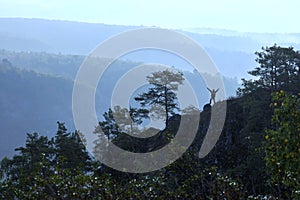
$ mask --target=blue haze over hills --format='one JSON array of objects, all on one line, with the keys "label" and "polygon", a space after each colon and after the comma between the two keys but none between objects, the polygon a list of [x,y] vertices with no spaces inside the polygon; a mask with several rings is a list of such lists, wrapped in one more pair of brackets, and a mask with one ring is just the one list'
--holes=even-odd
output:
[{"label": "blue haze over hills", "polygon": [[[56,128],[56,121],[66,122],[67,127],[74,131],[71,106],[73,81],[79,68],[85,57],[90,52],[100,43],[110,37],[121,32],[143,27],[84,23],[77,22],[36,19],[6,18],[0,18],[0,107],[1,111],[0,116],[0,158],[12,155],[14,148],[24,144],[26,133],[36,131],[45,135],[54,136]],[[243,77],[248,77],[246,72],[256,67],[254,51],[259,51],[262,46],[276,44],[284,46],[294,46],[296,50],[300,48],[300,34],[252,33],[243,33],[225,30],[197,28],[191,28],[184,30],[175,30],[190,37],[200,44],[208,53],[224,77],[224,81],[228,96],[234,96],[239,80]],[[108,84],[101,90],[110,91],[118,77],[132,66],[145,62],[155,62],[178,67],[187,70],[188,66],[184,67],[185,62],[175,59],[171,55],[152,52],[143,51],[130,54],[115,63],[110,72],[113,76],[107,75],[101,82]],[[200,104],[203,105],[209,97],[205,87],[199,78],[190,70],[185,72],[186,78],[198,85]],[[98,91],[96,98],[102,100],[96,103],[100,105],[97,109],[99,116],[109,107],[109,95],[103,95]]]}]

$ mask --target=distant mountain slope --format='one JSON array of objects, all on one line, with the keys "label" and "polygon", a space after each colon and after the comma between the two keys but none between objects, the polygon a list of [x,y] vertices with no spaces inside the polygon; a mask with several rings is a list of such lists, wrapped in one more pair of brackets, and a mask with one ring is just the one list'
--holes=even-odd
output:
[{"label": "distant mountain slope", "polygon": [[10,66],[9,61],[3,60],[0,64],[0,130],[0,158],[6,155],[12,155],[14,148],[24,144],[26,133],[36,131],[44,135],[54,135],[56,130],[55,123],[57,121],[66,122],[70,128],[74,128],[73,125],[71,107],[72,81],[61,78],[41,74],[31,71],[21,70]]},{"label": "distant mountain slope", "polygon": [[[26,51],[42,51],[56,53],[60,52],[66,54],[77,54],[86,55],[98,44],[105,39],[123,31],[133,29],[139,27],[124,26],[120,26],[100,24],[83,23],[77,22],[52,20],[36,19],[8,18],[0,18],[0,39],[2,36],[1,42],[10,37],[18,38],[20,39],[14,41],[9,45],[3,46],[0,42],[0,48],[3,48],[11,50]],[[30,40],[35,42],[27,46],[23,46],[19,43],[22,39],[26,44]]]},{"label": "distant mountain slope", "polygon": [[75,78],[77,71],[84,60],[85,56],[73,55],[67,55],[50,53],[40,52],[17,52],[0,49],[0,62],[2,59],[6,59],[12,62],[13,66],[21,69],[34,70],[35,72],[57,76],[61,76],[72,80]]},{"label": "distant mountain slope", "polygon": [[[122,32],[138,28],[144,28],[141,26],[130,26],[112,25],[88,23],[65,21],[38,19],[6,18],[0,18],[0,49],[5,49],[17,51],[24,51],[43,52],[69,54],[82,55],[86,55],[94,49],[98,44],[112,36]],[[260,50],[261,46],[277,44],[285,46],[293,46],[297,49],[300,45],[300,34],[284,34],[268,33],[264,34],[254,33],[244,33],[214,29],[187,29],[190,31],[175,30],[179,32],[185,34],[193,39],[206,49],[209,54],[215,62],[223,75],[227,76],[240,78],[247,76],[246,72],[255,66],[253,53]],[[143,58],[134,61],[144,62]]]},{"label": "distant mountain slope", "polygon": [[[26,133],[36,131],[43,135],[53,135],[56,129],[55,122],[58,121],[65,122],[70,129],[74,130],[71,106],[72,100],[73,80],[84,56],[78,56],[57,54],[22,52],[14,52],[3,50],[0,51],[0,146],[0,159],[4,156],[12,155],[14,148],[22,145],[25,140]],[[122,75],[131,68],[140,64],[132,61],[123,61],[121,60],[114,63],[112,67],[108,68],[101,80],[97,89],[96,98],[96,109],[99,119],[104,112],[110,107],[110,99],[114,86]],[[208,92],[202,78],[198,75],[189,71],[184,71],[185,78],[189,80],[193,86],[199,101],[200,108],[209,101],[209,97]],[[234,95],[238,84],[236,79],[224,78],[224,82],[228,97]],[[128,90],[123,92],[127,94]]]},{"label": "distant mountain slope", "polygon": [[[68,54],[77,54],[86,55],[101,42],[108,38],[121,32],[146,27],[140,26],[108,25],[109,24],[93,23],[39,19],[13,18],[0,18],[0,48],[15,50],[19,50],[43,51]],[[283,45],[292,45],[297,47],[300,43],[300,33],[245,33],[241,32],[215,29],[191,28],[192,29],[179,30],[175,30],[192,38],[205,48],[215,49],[225,51],[241,51],[250,53],[257,50],[264,45],[272,45],[276,43]],[[26,44],[29,46],[22,45],[22,43]]]},{"label": "distant mountain slope", "polygon": [[[68,55],[48,53],[40,52],[16,52],[4,50],[0,50],[0,60],[5,59],[9,60],[15,67],[22,69],[32,70],[38,73],[47,74],[55,76],[63,77],[69,79],[74,80],[78,70],[80,66],[84,60],[85,56],[73,55]],[[134,62],[129,60],[119,59],[114,62],[111,66],[107,72],[108,75],[104,77],[102,81],[106,83],[106,90],[108,87],[110,91],[111,90],[116,81],[127,71],[132,68],[141,64],[141,62]],[[226,89],[229,96],[235,96],[235,91],[239,85],[238,84],[238,79],[228,76],[224,76],[225,84]],[[239,64],[237,60],[231,61],[231,55],[226,52],[221,53],[215,56],[221,58],[215,61],[217,65],[220,63],[227,64],[229,65],[233,63]],[[196,80],[197,75],[196,75],[187,71],[185,73],[187,77],[191,77],[192,80]],[[144,54],[138,58],[145,61],[151,61],[151,58],[147,60],[146,59]],[[176,65],[176,62],[171,65],[181,69],[181,65]],[[169,59],[161,59],[160,62],[167,62]],[[238,57],[246,56],[242,52]],[[250,58],[255,57],[251,55],[248,55]],[[249,58],[247,56],[243,59]]]},{"label": "distant mountain slope", "polygon": [[203,28],[185,28],[184,31],[190,32],[198,34],[210,34],[226,36],[231,36],[229,37],[237,36],[250,38],[255,41],[256,41],[262,45],[271,45],[275,42],[281,45],[287,45],[287,46],[291,45],[298,48],[300,44],[300,33],[260,33],[242,32],[223,29]]}]

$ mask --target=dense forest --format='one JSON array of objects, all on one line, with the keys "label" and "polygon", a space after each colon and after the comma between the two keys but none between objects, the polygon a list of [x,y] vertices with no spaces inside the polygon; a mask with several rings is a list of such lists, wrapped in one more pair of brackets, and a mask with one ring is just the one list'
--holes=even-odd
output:
[{"label": "dense forest", "polygon": [[[211,117],[212,110],[223,102],[217,102],[212,105],[207,104],[200,112],[192,109],[183,114],[192,116],[199,113],[200,119],[197,134],[192,144],[184,154],[178,160],[166,167],[149,173],[133,173],[119,172],[97,161],[93,155],[85,149],[85,141],[82,133],[78,131],[68,131],[64,122],[57,122],[57,131],[52,138],[35,133],[27,134],[25,146],[16,148],[16,154],[11,158],[6,157],[1,161],[0,172],[1,177],[0,188],[0,199],[7,199],[300,199],[300,64],[300,53],[291,47],[282,47],[276,45],[269,47],[263,47],[256,55],[257,67],[249,72],[253,79],[243,79],[243,84],[237,91],[237,96],[227,99],[227,110],[225,122],[221,136],[211,152],[204,158],[198,158],[199,148],[207,132]],[[176,75],[176,84],[168,89],[152,80],[158,78],[156,73],[147,79],[154,86],[134,99],[142,106],[128,110],[130,117],[135,123],[140,124],[148,117],[149,111],[147,105],[154,103],[163,106],[166,114],[165,127],[150,139],[134,139],[123,132],[121,128],[116,122],[113,113],[123,113],[122,108],[111,108],[103,114],[103,119],[95,129],[95,135],[99,134],[99,127],[103,130],[106,138],[122,148],[134,152],[149,152],[157,149],[171,141],[177,131],[181,116],[176,112],[177,106],[176,96],[173,92],[181,82],[181,78]],[[10,64],[8,60],[3,60],[0,70],[6,71]],[[95,148],[93,153],[100,156],[102,149]],[[160,101],[153,98],[153,94],[159,94]],[[129,123],[129,129],[133,128]]]}]

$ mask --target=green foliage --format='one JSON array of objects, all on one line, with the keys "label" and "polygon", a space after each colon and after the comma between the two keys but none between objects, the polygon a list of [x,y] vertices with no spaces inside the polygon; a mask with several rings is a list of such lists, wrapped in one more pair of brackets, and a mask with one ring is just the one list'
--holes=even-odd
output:
[{"label": "green foliage", "polygon": [[26,144],[25,147],[15,148],[20,153],[11,159],[6,158],[1,161],[1,170],[3,179],[1,191],[2,198],[7,199],[12,199],[16,198],[21,199],[38,199],[43,198],[47,199],[51,196],[55,196],[65,194],[64,190],[67,188],[68,192],[72,191],[77,193],[81,193],[79,189],[84,187],[79,180],[89,178],[86,173],[91,169],[91,160],[86,151],[84,146],[81,141],[77,132],[73,133],[68,133],[63,123],[58,123],[58,130],[56,136],[50,140],[44,136],[40,136],[36,133],[31,134],[27,134]]},{"label": "green foliage", "polygon": [[55,153],[53,161],[59,168],[64,169],[77,169],[75,168],[82,170],[82,172],[86,171],[90,166],[90,158],[81,139],[78,130],[73,133],[68,133],[64,123],[57,122],[58,124],[58,129],[57,133],[55,137],[52,141],[54,145],[55,151]]},{"label": "green foliage", "polygon": [[271,121],[273,110],[274,109],[268,106],[271,104],[272,93],[283,89],[290,93],[296,94],[299,90],[300,76],[300,53],[291,47],[280,47],[275,44],[271,47],[263,47],[261,52],[256,52],[257,57],[256,61],[260,65],[248,73],[256,78],[248,80],[243,80],[243,87],[238,89],[238,94],[240,96],[243,114],[243,121],[246,122],[240,130],[241,141],[242,145],[241,149],[246,149],[243,153],[244,158],[237,170],[243,171],[243,182],[248,183],[244,185],[249,191],[252,190],[255,195],[260,194],[263,192],[270,193],[271,191],[266,181],[270,178],[265,165],[265,153],[262,149],[263,145],[265,129],[271,129],[272,127]]},{"label": "green foliage", "polygon": [[288,94],[281,90],[274,95],[272,106],[274,109],[274,114],[272,119],[274,127],[275,128],[267,130],[265,137],[266,141],[266,164],[271,175],[272,183],[278,185],[278,192],[280,196],[289,199],[293,198],[294,199],[300,198],[300,149],[300,92],[297,96]]},{"label": "green foliage", "polygon": [[[249,74],[255,76],[255,80],[244,80],[243,87],[239,91],[239,97],[227,100],[227,115],[223,131],[217,144],[205,159],[199,159],[197,155],[210,124],[211,114],[211,108],[206,109],[200,113],[197,109],[191,107],[183,111],[183,115],[188,115],[192,119],[196,114],[200,114],[199,130],[192,145],[178,160],[166,167],[151,173],[137,174],[123,173],[110,168],[90,158],[84,147],[84,139],[80,132],[69,133],[64,124],[58,122],[58,130],[54,138],[49,139],[36,133],[27,134],[26,145],[15,150],[19,153],[12,158],[5,158],[1,161],[0,170],[0,199],[221,199],[299,199],[300,126],[299,61],[299,53],[291,48],[283,48],[276,45],[272,47],[267,47],[256,53],[259,66]],[[177,108],[177,101],[175,93],[183,80],[182,74],[168,71],[154,73],[148,77],[148,81],[153,87],[136,98],[144,109],[114,107],[103,114],[104,119],[96,128],[95,133],[99,135],[101,127],[105,137],[100,137],[96,142],[105,142],[109,140],[121,148],[134,152],[147,152],[157,150],[169,142],[176,133],[180,122],[181,115],[174,115]],[[157,130],[158,134],[149,138],[135,138],[125,133],[133,133],[149,115],[152,110],[146,110],[152,105],[156,105],[162,109],[166,116],[166,128],[162,130]],[[0,70],[8,74],[10,65],[7,61],[3,61]],[[101,151],[106,150],[94,148],[94,154],[101,156]],[[272,93],[276,92],[270,108]],[[141,134],[150,130],[141,130]],[[273,119],[271,124],[272,113]]]},{"label": "green foliage", "polygon": [[217,170],[217,168],[213,166],[213,167],[205,169],[198,174],[194,174],[186,179],[181,186],[177,189],[175,198],[190,199],[221,199],[233,199],[231,198],[240,199],[245,199],[245,194],[243,188],[238,182],[225,175],[221,175]]},{"label": "green foliage", "polygon": [[246,94],[251,93],[260,88],[266,90],[270,93],[278,91],[282,89],[287,91],[297,91],[299,87],[300,73],[300,53],[292,48],[294,47],[280,47],[275,44],[271,47],[263,47],[261,52],[254,53],[257,55],[256,62],[260,65],[253,70],[248,73],[251,75],[257,77],[255,80],[247,80],[243,79],[243,88],[238,89],[239,94]]},{"label": "green foliage", "polygon": [[[3,178],[0,184],[0,198],[5,199],[146,199],[159,199],[164,198],[173,199],[192,198],[201,199],[214,198],[218,199],[231,198],[237,198],[242,199],[243,195],[243,188],[240,183],[225,175],[221,175],[215,167],[211,168],[205,168],[201,167],[202,163],[192,152],[187,152],[184,156],[174,163],[166,168],[158,171],[144,174],[133,174],[118,172],[90,159],[82,148],[82,142],[74,138],[74,133],[68,133],[63,123],[58,123],[58,130],[56,136],[50,140],[43,136],[38,136],[38,134],[28,134],[26,142],[26,146],[17,149],[20,153],[11,159],[6,158],[2,160],[0,168],[3,174]],[[83,165],[90,167],[84,169]]]}]

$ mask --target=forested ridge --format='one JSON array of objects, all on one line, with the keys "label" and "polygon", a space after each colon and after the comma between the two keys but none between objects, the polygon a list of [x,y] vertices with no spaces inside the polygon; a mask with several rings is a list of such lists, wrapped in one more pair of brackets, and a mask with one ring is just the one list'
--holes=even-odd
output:
[{"label": "forested ridge", "polygon": [[[86,151],[82,133],[75,131],[68,131],[65,124],[57,121],[57,131],[54,137],[41,136],[37,133],[27,134],[26,146],[16,148],[16,155],[11,158],[4,158],[1,162],[0,170],[1,174],[0,198],[5,199],[300,199],[300,65],[300,53],[291,47],[282,47],[275,45],[270,47],[264,47],[256,53],[257,67],[248,73],[254,78],[245,80],[237,92],[237,96],[227,99],[227,110],[225,123],[221,136],[212,151],[205,158],[199,159],[198,154],[203,139],[207,132],[213,107],[222,102],[217,102],[213,105],[207,104],[200,113],[195,109],[188,110],[183,113],[190,116],[193,120],[193,115],[200,114],[199,128],[193,143],[180,159],[164,168],[153,172],[139,174],[120,172],[102,164]],[[103,114],[103,119],[95,129],[97,135],[97,128],[101,128],[108,139],[124,149],[136,152],[148,152],[159,148],[169,142],[176,132],[181,116],[176,111],[176,97],[171,90],[161,90],[161,84],[155,85],[152,81],[153,89],[138,96],[134,99],[141,104],[141,108],[132,108],[128,110],[131,120],[139,124],[148,116],[147,105],[153,103],[164,106],[168,117],[165,121],[166,127],[155,136],[148,140],[134,140],[129,136],[123,133],[121,127],[116,124],[112,114],[121,114],[125,112],[120,108],[111,108]],[[152,91],[160,94],[165,103],[151,99]],[[157,78],[156,73],[148,78],[149,82]],[[175,90],[181,79],[177,76],[177,81],[173,88]],[[126,128],[133,129],[128,122],[124,122]],[[95,152],[101,153],[101,149],[94,148]],[[6,70],[4,63],[1,70]]]},{"label": "forested ridge", "polygon": [[[52,122],[61,121],[66,123],[71,130],[75,129],[72,117],[72,98],[73,82],[81,64],[84,60],[84,56],[76,55],[54,54],[42,52],[17,52],[5,50],[0,50],[0,108],[2,111],[0,114],[0,127],[2,131],[0,135],[0,160],[5,156],[11,157],[14,153],[14,148],[25,144],[26,133],[37,132],[44,136],[52,137],[55,135],[56,125]],[[110,107],[110,96],[114,86],[124,73],[141,63],[128,60],[116,60],[101,79],[98,86],[96,96],[97,112],[98,118],[101,118],[103,113]],[[205,96],[207,92],[204,82],[199,75],[189,71],[185,71],[185,76],[195,87],[198,92],[199,104],[206,103],[207,99]],[[235,91],[238,86],[237,79],[225,77],[223,78],[226,89],[228,95],[234,95]]]}]

